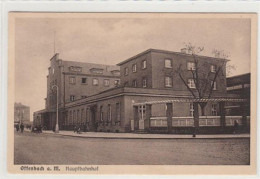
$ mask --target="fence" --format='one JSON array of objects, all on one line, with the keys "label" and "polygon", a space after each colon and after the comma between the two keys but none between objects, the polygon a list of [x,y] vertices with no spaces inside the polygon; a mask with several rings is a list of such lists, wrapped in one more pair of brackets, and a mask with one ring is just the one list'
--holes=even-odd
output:
[{"label": "fence", "polygon": [[[175,127],[193,127],[194,125],[194,120],[192,116],[187,116],[189,117],[172,117],[172,126]],[[220,120],[220,116],[200,116],[199,122],[199,126],[219,126],[221,125]],[[167,127],[167,117],[151,117],[150,120],[150,126],[153,127]],[[239,125],[242,125],[242,116],[226,116],[225,119],[226,126],[234,126],[234,122],[237,121]],[[247,116],[247,123],[249,126],[250,120],[250,116]]]}]

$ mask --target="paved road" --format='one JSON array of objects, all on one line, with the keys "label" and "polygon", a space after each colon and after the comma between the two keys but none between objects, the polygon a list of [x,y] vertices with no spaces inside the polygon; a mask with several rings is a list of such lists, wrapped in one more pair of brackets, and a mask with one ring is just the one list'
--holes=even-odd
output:
[{"label": "paved road", "polygon": [[144,165],[188,165],[195,164],[202,165],[206,164],[221,165],[226,165],[235,164],[233,165],[249,164],[249,152],[250,140],[249,138],[239,139],[105,139],[85,138],[61,136],[50,134],[37,134],[26,132],[22,134],[15,132],[15,153],[14,160],[15,164],[71,164],[94,165]]}]

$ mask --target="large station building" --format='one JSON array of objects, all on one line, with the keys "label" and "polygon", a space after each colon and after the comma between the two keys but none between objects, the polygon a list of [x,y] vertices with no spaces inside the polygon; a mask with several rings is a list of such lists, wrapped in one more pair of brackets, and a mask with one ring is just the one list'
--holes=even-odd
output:
[{"label": "large station building", "polygon": [[[199,62],[201,70],[208,74],[208,78],[213,82],[211,95],[211,99],[195,99],[192,95],[190,89],[195,93],[196,89],[192,73],[195,67],[194,62],[194,56],[185,51],[177,52],[153,49],[149,49],[128,59],[121,62],[115,66],[109,66],[94,64],[63,61],[59,59],[57,53],[51,60],[51,66],[47,77],[48,89],[45,109],[34,113],[35,124],[36,123],[51,129],[55,126],[55,119],[56,110],[55,106],[57,102],[56,93],[58,85],[59,125],[61,130],[72,130],[75,125],[80,126],[88,131],[109,132],[156,132],[179,133],[187,133],[191,132],[194,125],[193,114],[194,116],[194,102],[201,102],[201,100],[207,103],[204,116],[200,116],[199,120],[200,132],[215,133],[226,131],[233,126],[235,120],[242,125],[248,125],[248,118],[245,113],[237,114],[237,116],[226,116],[225,110],[229,104],[235,103],[242,107],[244,100],[239,95],[235,94],[227,93],[227,86],[225,69],[226,59],[201,56],[196,56]],[[215,77],[216,68],[221,65],[222,74]],[[182,79],[178,76],[176,72],[181,65],[182,69]],[[206,89],[205,93],[210,93]]]}]

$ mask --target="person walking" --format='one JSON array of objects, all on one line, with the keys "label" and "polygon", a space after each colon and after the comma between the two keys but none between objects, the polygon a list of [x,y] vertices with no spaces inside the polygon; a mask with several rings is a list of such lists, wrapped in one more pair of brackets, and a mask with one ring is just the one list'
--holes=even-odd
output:
[{"label": "person walking", "polygon": [[24,126],[22,122],[20,126],[21,132],[22,134],[24,130]]},{"label": "person walking", "polygon": [[234,133],[237,134],[239,129],[239,125],[236,119],[234,122]]},{"label": "person walking", "polygon": [[19,132],[19,124],[16,124],[15,128],[16,126],[16,131]]}]

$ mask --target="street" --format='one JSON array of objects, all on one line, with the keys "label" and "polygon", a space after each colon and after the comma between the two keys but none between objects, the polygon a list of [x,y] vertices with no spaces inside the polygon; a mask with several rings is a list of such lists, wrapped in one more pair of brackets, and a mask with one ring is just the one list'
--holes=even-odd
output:
[{"label": "street", "polygon": [[28,132],[24,132],[23,134],[15,132],[14,139],[14,164],[43,164],[60,165],[64,164],[99,165],[191,165],[195,164],[200,165],[246,165],[250,164],[250,152],[249,148],[250,144],[250,138],[218,139],[115,139],[93,138],[84,138],[63,136],[59,136],[52,134],[37,134]]}]

